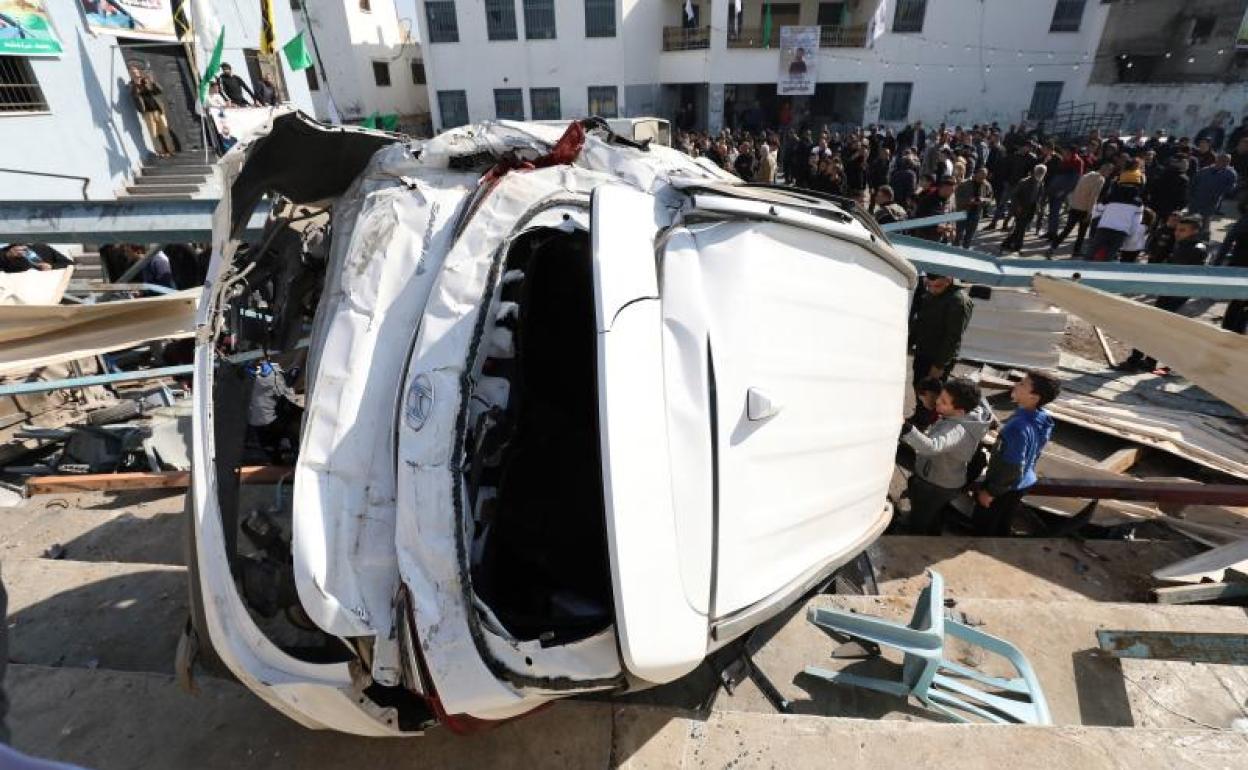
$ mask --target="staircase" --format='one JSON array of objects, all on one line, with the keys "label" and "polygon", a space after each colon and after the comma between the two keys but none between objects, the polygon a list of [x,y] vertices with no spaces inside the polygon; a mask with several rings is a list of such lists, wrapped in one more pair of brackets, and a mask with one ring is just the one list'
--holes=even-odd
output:
[{"label": "staircase", "polygon": [[125,194],[118,197],[136,197],[179,200],[189,200],[194,198],[211,197],[209,189],[212,185],[212,157],[207,162],[202,151],[180,153],[169,158],[151,157],[147,159],[133,183],[127,186]]},{"label": "staircase", "polygon": [[1031,115],[1030,111],[1024,111],[1024,120],[1034,123],[1043,124],[1045,135],[1056,139],[1059,143],[1072,142],[1083,142],[1093,130],[1099,130],[1102,137],[1109,138],[1118,136],[1124,115],[1120,113],[1099,112],[1096,103],[1075,104],[1073,101],[1060,103],[1052,115],[1042,119]]},{"label": "staircase", "polygon": [[[186,573],[182,563],[183,494],[169,490],[37,497],[0,511],[0,560],[9,594],[10,662],[7,682],[15,747],[25,751],[94,768],[147,767],[347,770],[358,767],[845,767],[1106,767],[1155,768],[1244,766],[1248,736],[1228,727],[1244,713],[1248,676],[1234,666],[1109,659],[1093,653],[1097,627],[1248,632],[1242,607],[1145,605],[1148,570],[1193,553],[1187,542],[885,537],[872,547],[881,596],[820,596],[811,601],[897,618],[908,616],[929,564],[944,574],[951,612],[1020,646],[1039,674],[1056,724],[1048,727],[949,724],[898,698],[828,684],[800,674],[805,666],[891,665],[887,662],[831,658],[837,642],[805,621],[804,610],[783,621],[753,660],[792,704],[793,714],[779,715],[749,679],[704,711],[692,711],[719,683],[704,667],[675,683],[624,698],[567,701],[465,739],[439,728],[416,740],[377,740],[303,729],[232,680],[198,674],[196,694],[182,692],[171,675],[178,637],[186,615]],[[55,543],[65,549],[58,560],[41,556]]]}]

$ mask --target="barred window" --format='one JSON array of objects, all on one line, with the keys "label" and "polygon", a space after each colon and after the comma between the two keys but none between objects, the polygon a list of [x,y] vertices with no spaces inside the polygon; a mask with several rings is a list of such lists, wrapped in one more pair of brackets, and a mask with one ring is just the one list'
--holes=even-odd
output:
[{"label": "barred window", "polygon": [[0,56],[0,113],[31,112],[47,112],[49,108],[41,88],[35,76],[29,61],[23,57]]},{"label": "barred window", "polygon": [[451,91],[439,91],[437,95],[443,130],[468,124],[468,112],[466,98],[466,92],[462,90],[455,90]]},{"label": "barred window", "polygon": [[1035,83],[1032,97],[1028,113],[1028,120],[1042,120],[1051,118],[1057,110],[1064,84],[1062,81],[1040,81]]},{"label": "barred window", "polygon": [[906,121],[908,117],[913,84],[897,82],[893,83],[884,83],[881,99],[879,121]]},{"label": "barred window", "polygon": [[523,0],[524,10],[524,19],[526,31],[526,39],[556,39],[556,26],[554,0]]},{"label": "barred window", "polygon": [[424,64],[422,60],[411,60],[410,64],[413,83],[419,85],[424,85],[427,81]]},{"label": "barred window", "polygon": [[558,87],[550,87],[546,88],[530,88],[530,111],[533,120],[560,120],[562,116],[560,101],[560,91]]},{"label": "barred window", "polygon": [[499,40],[518,40],[514,0],[486,0],[485,7],[488,39],[492,41]]},{"label": "barred window", "polygon": [[425,4],[429,39],[430,43],[453,43],[459,41],[455,5],[453,0],[426,0]]},{"label": "barred window", "polygon": [[522,89],[518,88],[494,89],[495,110],[497,119],[524,120],[523,98]]},{"label": "barred window", "polygon": [[589,112],[590,116],[597,116],[607,118],[618,118],[617,86],[592,86],[588,88]]},{"label": "barred window", "polygon": [[1086,0],[1057,0],[1054,11],[1049,32],[1078,32],[1082,21]]},{"label": "barred window", "polygon": [[587,38],[616,37],[616,25],[615,0],[585,0],[585,21]]},{"label": "barred window", "polygon": [[892,31],[896,33],[921,33],[923,28],[927,2],[923,0],[898,0],[895,12]]}]

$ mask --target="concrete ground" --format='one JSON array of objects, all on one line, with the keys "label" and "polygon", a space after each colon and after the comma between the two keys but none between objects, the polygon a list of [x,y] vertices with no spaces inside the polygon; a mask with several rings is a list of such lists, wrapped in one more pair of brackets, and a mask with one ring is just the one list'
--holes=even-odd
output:
[{"label": "concrete ground", "polygon": [[[754,662],[793,704],[792,715],[779,715],[749,679],[728,695],[706,666],[672,685],[620,698],[568,701],[477,735],[461,737],[439,728],[412,740],[370,740],[300,728],[232,681],[201,674],[195,696],[179,690],[171,675],[177,638],[186,614],[185,573],[181,564],[182,494],[130,493],[33,498],[18,508],[0,509],[0,558],[10,595],[12,729],[18,749],[95,768],[488,767],[907,767],[957,763],[986,768],[1009,761],[1029,766],[1248,767],[1248,735],[1230,729],[1235,719],[1248,717],[1248,674],[1240,667],[1108,659],[1095,653],[1097,627],[1248,632],[1248,618],[1242,608],[1145,605],[1147,571],[1195,552],[1188,542],[884,537],[871,549],[880,579],[879,597],[822,596],[810,603],[903,619],[908,614],[929,566],[943,573],[954,615],[1017,644],[1029,658],[1042,682],[1057,727],[1043,728],[950,725],[913,703],[827,683],[801,672],[809,665],[896,676],[896,659],[833,659],[838,641],[808,623],[802,607],[779,622]],[[60,560],[41,557],[54,544],[64,548]],[[966,657],[966,651],[951,645],[946,655]],[[970,659],[991,673],[993,661]]]}]

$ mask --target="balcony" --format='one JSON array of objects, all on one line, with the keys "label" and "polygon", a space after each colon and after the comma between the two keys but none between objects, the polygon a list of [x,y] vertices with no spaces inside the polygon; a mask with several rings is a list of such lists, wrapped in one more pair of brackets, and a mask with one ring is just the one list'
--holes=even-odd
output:
[{"label": "balcony", "polygon": [[865,47],[867,39],[867,24],[851,26],[823,25],[821,31],[820,48],[860,48]]},{"label": "balcony", "polygon": [[681,51],[707,49],[710,47],[710,27],[663,27],[663,51]]},{"label": "balcony", "polygon": [[[844,26],[838,25],[822,25],[821,29],[820,48],[860,48],[866,45],[867,25]],[[730,30],[727,39],[727,48],[780,48],[780,30],[778,25],[772,28],[769,40],[764,40],[763,28],[752,28],[744,27],[735,33]]]}]

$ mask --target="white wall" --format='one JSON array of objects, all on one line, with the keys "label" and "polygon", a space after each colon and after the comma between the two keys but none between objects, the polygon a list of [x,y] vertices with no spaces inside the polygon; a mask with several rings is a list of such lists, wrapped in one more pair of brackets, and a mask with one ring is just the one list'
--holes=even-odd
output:
[{"label": "white wall", "polygon": [[[1081,99],[1107,10],[1098,0],[1088,0],[1079,33],[1048,33],[1056,0],[930,0],[922,34],[891,34],[894,0],[888,0],[889,31],[871,48],[819,49],[818,82],[868,83],[865,120],[876,121],[883,82],[914,82],[910,119],[1015,122],[1029,106],[1036,81],[1064,81],[1062,101]],[[527,116],[529,87],[560,86],[564,117],[584,114],[588,85],[619,84],[622,102],[626,85],[683,83],[740,84],[774,83],[778,77],[779,53],[776,49],[729,49],[726,45],[730,0],[700,0],[700,22],[711,26],[711,48],[697,51],[661,52],[662,27],[679,25],[683,0],[621,0],[617,5],[619,20],[616,39],[585,39],[583,23],[583,0],[556,0],[558,40],[524,41],[522,3],[516,0],[518,41],[488,41],[483,2],[456,2],[459,44],[426,42],[424,0],[417,0],[417,11],[422,32],[435,124],[439,123],[436,90],[466,90],[471,121],[494,118],[493,89],[515,87],[525,88]],[[867,23],[876,7],[872,0],[850,3],[849,25]],[[745,27],[757,27],[762,0],[745,0],[742,21]],[[818,0],[803,0],[800,20],[813,24],[817,18]],[[1006,51],[979,51],[979,41]],[[622,115],[631,112],[627,104],[621,104]]]},{"label": "white wall", "polygon": [[[319,90],[312,93],[317,116],[322,119],[330,118],[329,101],[331,96],[341,118],[345,120],[360,120],[375,112],[383,114],[418,115],[429,113],[427,88],[412,81],[411,60],[420,60],[420,48],[415,36],[408,40],[404,33],[414,21],[407,11],[401,22],[394,0],[371,0],[369,11],[361,10],[359,0],[304,0],[325,70],[317,65],[318,75],[322,75]],[[377,86],[372,64],[375,60],[389,65],[391,86]],[[298,13],[297,23],[306,27],[303,15]]]},{"label": "white wall", "polygon": [[[148,151],[144,132],[128,91],[129,77],[115,36],[88,32],[77,0],[58,0],[46,4],[65,51],[58,57],[34,57],[29,60],[49,107],[44,114],[0,114],[0,167],[88,178],[87,195],[92,200],[115,198],[140,167]],[[217,11],[226,31],[224,60],[245,76],[247,69],[242,49],[259,47],[259,3],[248,3],[241,16],[233,0],[216,0]],[[8,200],[82,200],[82,181],[0,172],[1,198]],[[275,2],[278,42],[284,42],[294,35],[288,3]],[[293,103],[306,109],[311,106],[304,80],[285,73]]]},{"label": "white wall", "polygon": [[1248,112],[1248,88],[1242,83],[1195,83],[1191,84],[1151,85],[1142,84],[1089,85],[1085,94],[1086,99],[1097,104],[1100,110],[1125,113],[1123,132],[1132,132],[1136,129],[1143,129],[1151,133],[1157,129],[1164,129],[1173,136],[1193,136],[1202,128],[1209,125],[1214,118],[1221,117],[1228,133]]}]

